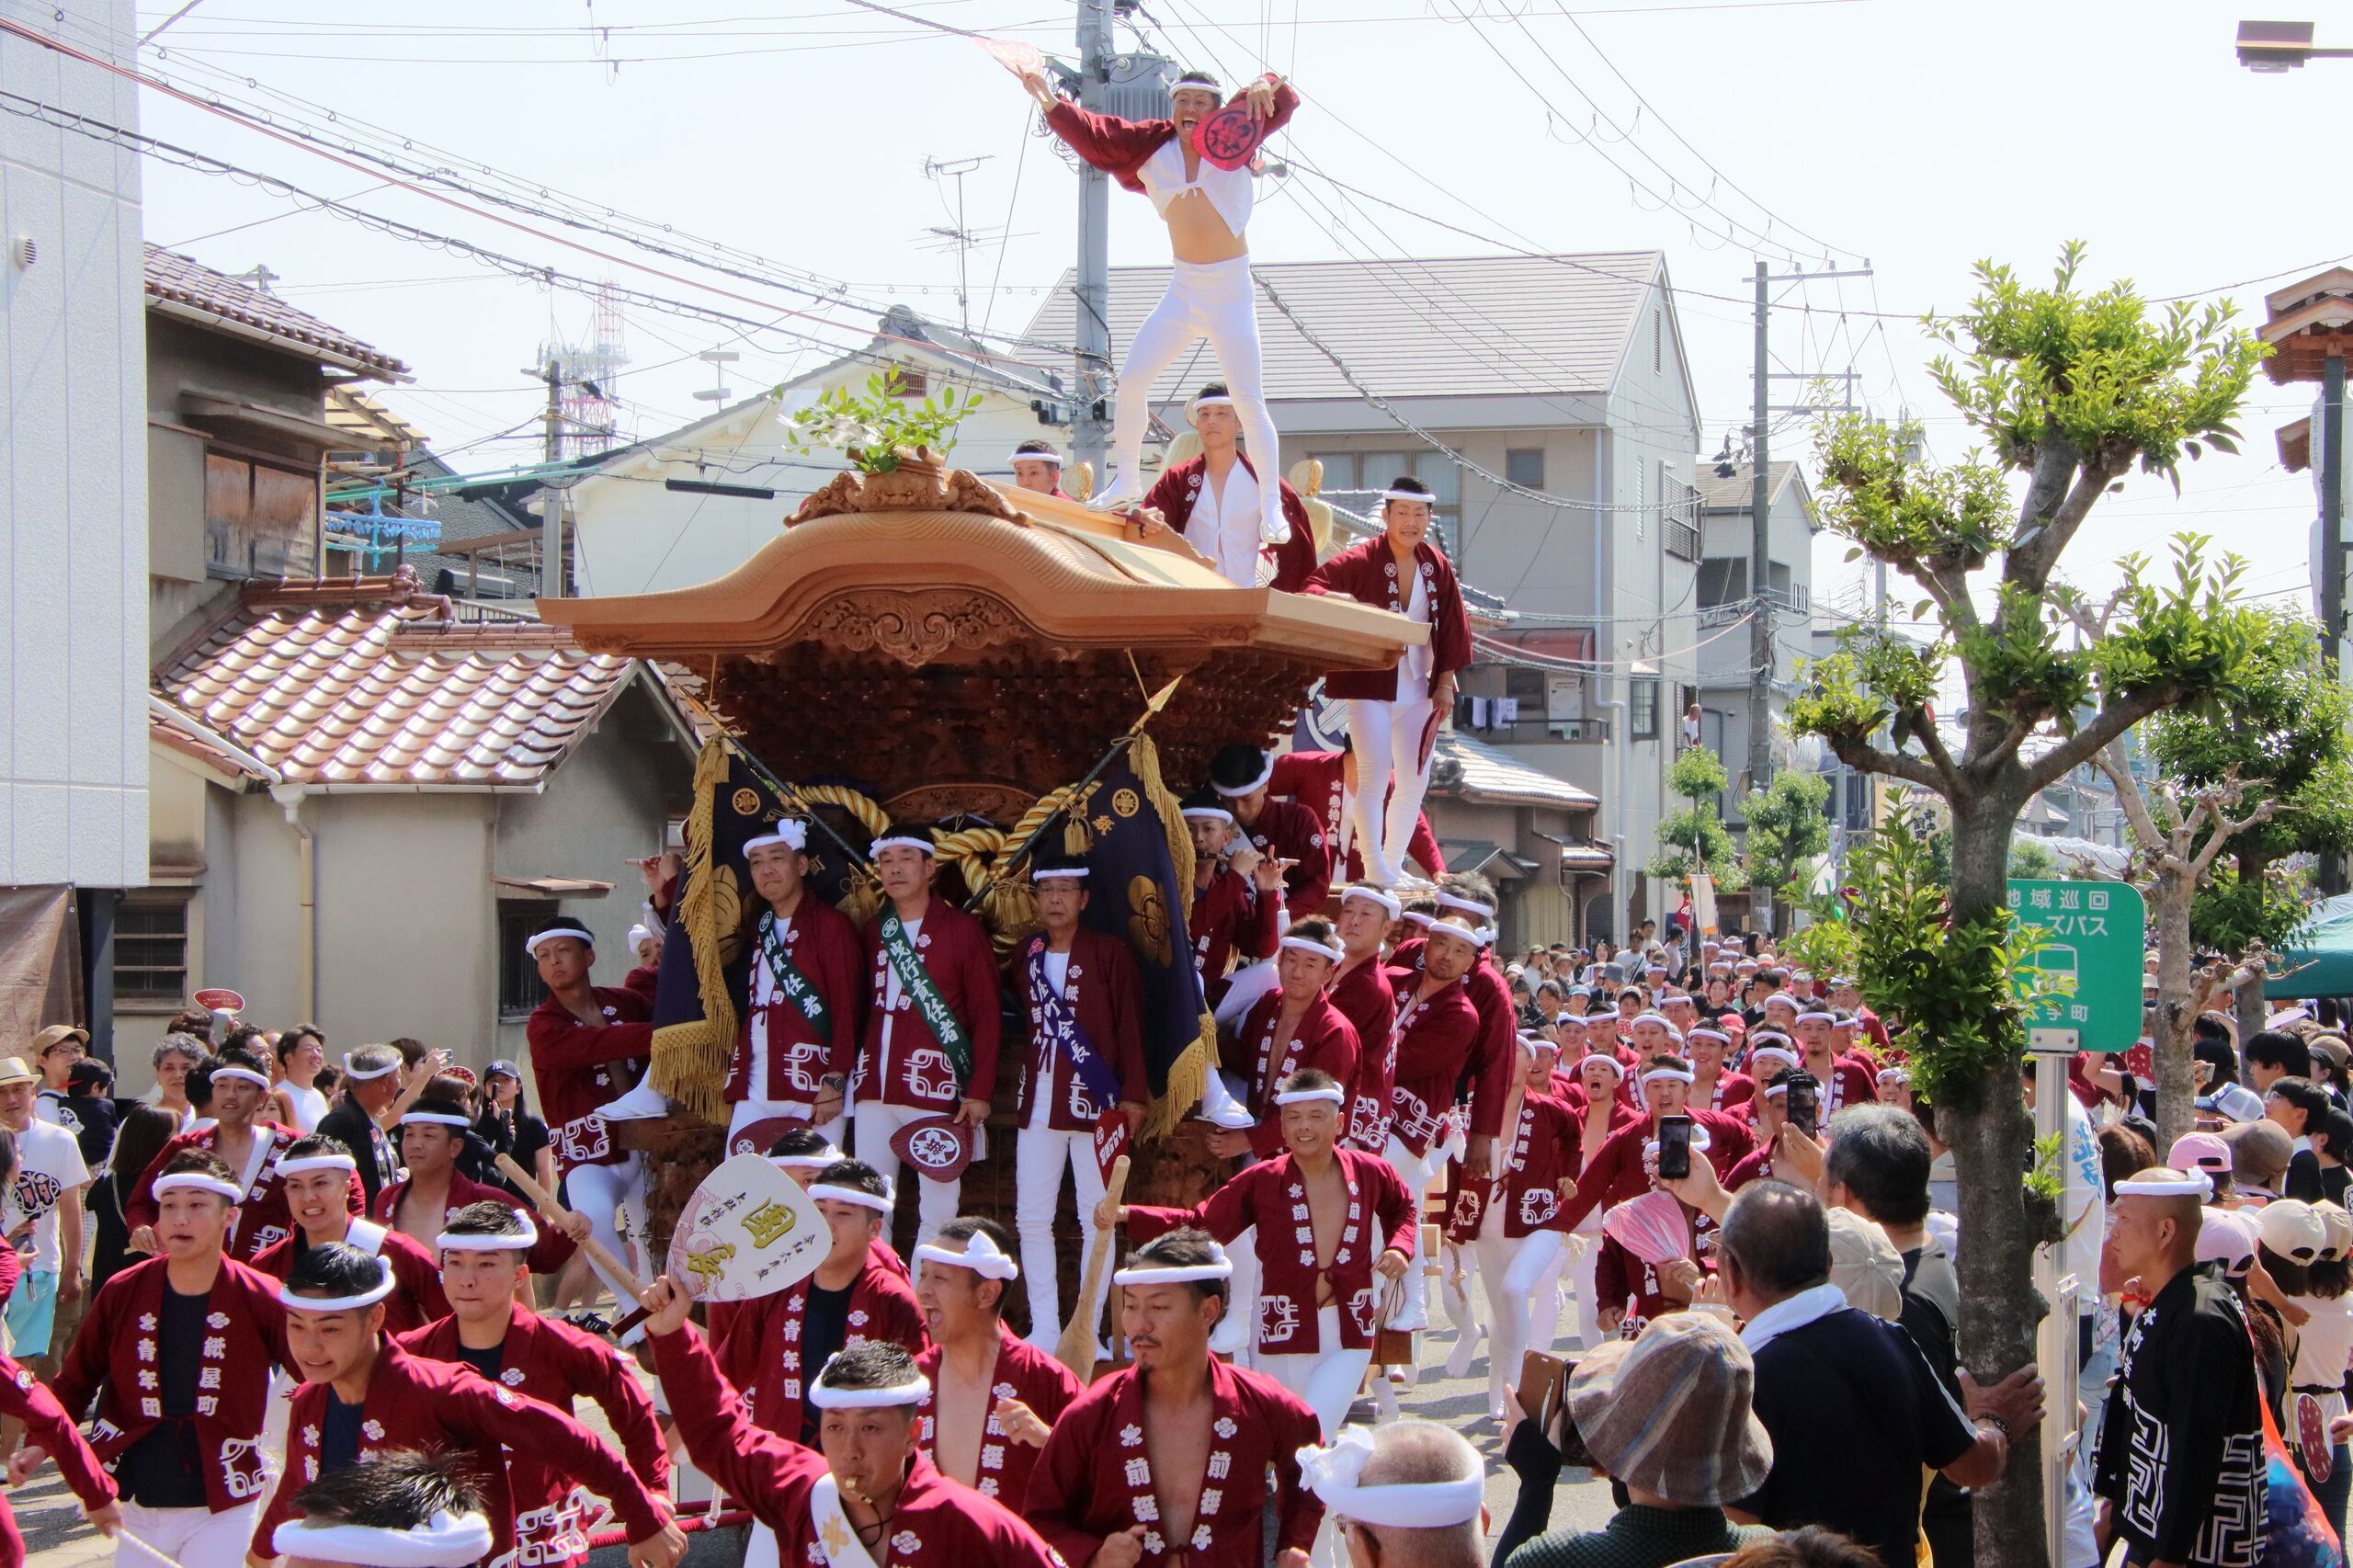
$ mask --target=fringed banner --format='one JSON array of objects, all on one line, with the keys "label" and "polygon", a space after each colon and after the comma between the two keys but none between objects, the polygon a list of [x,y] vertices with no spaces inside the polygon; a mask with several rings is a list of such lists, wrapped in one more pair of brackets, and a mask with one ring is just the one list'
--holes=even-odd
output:
[{"label": "fringed banner", "polygon": [[723,1092],[739,1019],[735,997],[744,994],[751,945],[745,938],[745,910],[751,894],[742,846],[786,813],[785,803],[722,738],[713,738],[699,753],[694,781],[695,801],[686,824],[686,857],[681,888],[671,913],[656,993],[652,1080],[656,1089],[687,1108],[718,1123],[727,1119]]}]

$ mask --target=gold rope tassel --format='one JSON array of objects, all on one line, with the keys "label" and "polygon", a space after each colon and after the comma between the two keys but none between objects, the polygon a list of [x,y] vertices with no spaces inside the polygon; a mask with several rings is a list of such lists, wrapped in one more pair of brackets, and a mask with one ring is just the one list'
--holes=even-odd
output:
[{"label": "gold rope tassel", "polygon": [[708,1120],[723,1121],[728,1114],[722,1096],[738,1019],[723,971],[722,920],[730,912],[740,914],[740,892],[724,868],[713,873],[712,821],[717,795],[729,780],[727,749],[722,740],[712,739],[699,753],[694,780],[696,800],[685,829],[688,850],[679,920],[689,939],[703,1011],[701,1019],[665,1027],[654,1032],[651,1077],[656,1090]]},{"label": "gold rope tassel", "polygon": [[[1170,1064],[1164,1092],[1150,1107],[1141,1131],[1142,1138],[1165,1137],[1199,1101],[1217,1047],[1214,1019],[1206,1007],[1199,1015],[1197,1037]],[[1195,858],[1190,835],[1181,816],[1178,801],[1165,786],[1154,740],[1147,734],[1138,733],[1131,751],[1131,763],[1162,824],[1170,852],[1179,900],[1188,897],[1195,875]],[[1187,942],[1180,906],[1170,911],[1173,940]]]}]

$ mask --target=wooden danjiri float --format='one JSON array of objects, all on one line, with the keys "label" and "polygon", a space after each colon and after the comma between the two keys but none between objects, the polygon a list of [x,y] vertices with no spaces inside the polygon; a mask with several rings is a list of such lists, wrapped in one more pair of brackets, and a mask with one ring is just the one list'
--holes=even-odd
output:
[{"label": "wooden danjiri float", "polygon": [[[1038,925],[1019,850],[1051,835],[1082,850],[1097,827],[1147,809],[1163,820],[1180,897],[1190,897],[1193,853],[1176,805],[1222,744],[1279,744],[1316,678],[1329,670],[1389,667],[1427,628],[1347,599],[1233,586],[1178,535],[945,467],[916,451],[889,473],[847,472],[810,497],[776,537],[728,576],[691,588],[644,596],[540,601],[544,619],[568,627],[585,649],[658,662],[704,711],[714,736],[699,767],[680,918],[701,977],[701,1026],[658,1031],[653,1080],[680,1109],[667,1119],[618,1124],[620,1141],[650,1153],[649,1210],[657,1249],[686,1195],[722,1155],[727,1110],[720,1096],[745,994],[724,995],[713,978],[737,956],[746,873],[710,847],[726,812],[776,815],[772,796],[727,782],[748,760],[781,790],[788,809],[824,819],[809,847],[857,919],[873,911],[878,892],[860,858],[883,820],[939,824],[938,893],[981,915],[1003,960]],[[1194,1202],[1231,1167],[1208,1153],[1203,1123],[1187,1120],[1216,1051],[1189,960],[1185,907],[1161,908],[1145,888],[1097,883],[1093,899],[1133,897],[1124,926],[1140,960],[1181,966],[1193,997],[1182,1037],[1147,1040],[1155,1097],[1135,1151],[1130,1193],[1138,1201]],[[988,1154],[964,1173],[963,1210],[1012,1222],[1016,1087],[1028,1029],[1014,987],[1001,985],[1004,1041],[990,1097]],[[1071,790],[1120,748],[1146,791]],[[903,1172],[897,1233],[904,1246],[915,1225],[914,1172]],[[1067,1258],[1076,1244],[1066,1195],[1059,1231]],[[1062,1267],[1066,1306],[1078,1270]]]}]

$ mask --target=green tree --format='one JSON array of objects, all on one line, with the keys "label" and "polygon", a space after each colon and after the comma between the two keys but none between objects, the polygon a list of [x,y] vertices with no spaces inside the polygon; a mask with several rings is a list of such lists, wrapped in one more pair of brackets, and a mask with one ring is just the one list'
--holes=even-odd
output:
[{"label": "green tree", "polygon": [[[2353,755],[2347,742],[2353,702],[2322,659],[2319,630],[2304,617],[2280,609],[2241,607],[2245,649],[2211,699],[2159,716],[2145,727],[2146,746],[2156,775],[2145,786],[2131,773],[2120,738],[2099,756],[2141,850],[2140,877],[2158,940],[2158,1010],[2154,1037],[2157,1127],[2165,1142],[2189,1130],[2195,1075],[2192,1054],[2193,1019],[2215,1001],[2216,991],[2248,979],[2258,1000],[2268,953],[2285,941],[2304,913],[2280,863],[2298,850],[2328,851],[2353,845]],[[2202,941],[2235,960],[2202,973],[2193,970],[2193,945]]]},{"label": "green tree", "polygon": [[1680,753],[1671,767],[1667,782],[1671,790],[1691,803],[1666,817],[1657,825],[1655,852],[1644,868],[1644,875],[1680,883],[1699,870],[1728,870],[1735,858],[1734,844],[1713,802],[1729,782],[1721,760],[1704,747],[1690,747]]},{"label": "green tree", "polygon": [[1751,790],[1744,810],[1747,829],[1744,874],[1749,886],[1779,888],[1793,903],[1803,897],[1805,890],[1796,884],[1815,860],[1828,850],[1831,826],[1825,811],[1832,789],[1828,779],[1817,774],[1787,770],[1775,773],[1767,790]]},{"label": "green tree", "polygon": [[[2080,288],[2081,246],[2069,244],[2049,285],[2027,284],[2008,267],[1981,262],[1969,308],[1926,326],[1949,351],[1932,365],[1938,388],[1987,446],[1947,465],[1919,458],[1920,427],[1834,415],[1819,436],[1824,524],[1918,584],[1941,634],[1924,650],[1874,629],[1812,669],[1809,691],[1791,707],[1792,728],[1823,736],[1844,762],[1942,795],[1951,815],[1952,873],[1943,885],[1904,882],[1903,929],[1924,938],[1934,965],[1886,945],[1873,927],[1888,908],[1859,907],[1864,991],[1883,1016],[1901,1014],[1912,1039],[1915,1081],[1925,1084],[1956,1161],[1962,1228],[1961,1344],[1968,1370],[1987,1384],[2031,1361],[2041,1304],[2029,1281],[2035,1241],[2019,1173],[2033,1165],[2032,1121],[2022,1103],[2023,1028],[2007,961],[2018,945],[2005,901],[2010,838],[2024,804],[2144,718],[2210,696],[2241,653],[2238,619],[2227,613],[2233,574],[2184,544],[2169,582],[2131,561],[2105,635],[2079,642],[2052,587],[2061,558],[2100,498],[2132,469],[2178,481],[2179,465],[2209,445],[2234,451],[2233,424],[2263,350],[2223,304],[2149,306],[2128,283]],[[2023,1432],[2011,1446],[2004,1481],[1975,1494],[1976,1561],[1987,1568],[2046,1568],[2039,1433]],[[1957,662],[1966,690],[1960,747],[1950,746],[1925,711],[1948,656]],[[2021,744],[2046,727],[2057,743],[2029,760]],[[1893,722],[1897,740],[1882,746],[1872,738]]]},{"label": "green tree", "polygon": [[2031,837],[2014,837],[2007,860],[2007,876],[2014,879],[2047,880],[2060,877],[2062,872],[2057,857],[2049,847]]}]

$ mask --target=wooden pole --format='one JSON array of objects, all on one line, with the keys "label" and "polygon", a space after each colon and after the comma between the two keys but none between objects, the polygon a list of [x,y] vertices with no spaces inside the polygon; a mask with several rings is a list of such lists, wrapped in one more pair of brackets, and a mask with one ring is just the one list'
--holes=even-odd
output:
[{"label": "wooden pole", "polygon": [[[494,1155],[494,1163],[515,1186],[531,1199],[545,1219],[561,1226],[571,1217],[557,1199],[507,1153]],[[633,1289],[630,1299],[620,1303],[620,1310],[625,1312],[636,1307],[635,1291],[638,1282],[634,1271],[591,1236],[579,1241],[580,1249],[607,1275],[617,1290],[624,1280]]]},{"label": "wooden pole", "polygon": [[[1056,1348],[1056,1358],[1085,1383],[1092,1381],[1097,1362],[1096,1325],[1103,1272],[1113,1242],[1116,1226],[1107,1226],[1097,1230],[1086,1264],[1078,1298]],[[1105,1202],[1115,1210],[1121,1201],[1130,1167],[1128,1155],[1118,1156],[1106,1187]]]}]

